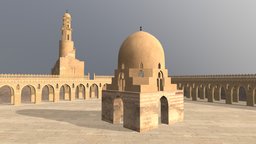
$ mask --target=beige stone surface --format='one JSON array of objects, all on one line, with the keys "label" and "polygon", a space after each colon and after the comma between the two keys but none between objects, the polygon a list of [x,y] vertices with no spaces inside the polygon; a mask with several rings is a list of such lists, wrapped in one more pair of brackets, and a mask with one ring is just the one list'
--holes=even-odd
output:
[{"label": "beige stone surface", "polygon": [[70,14],[66,12],[63,17],[63,24],[61,30],[61,39],[59,42],[59,58],[56,63],[52,69],[52,74],[56,75],[60,75],[62,77],[84,77],[84,70],[85,62],[80,60],[76,59],[76,49],[74,46],[74,42],[72,39],[72,31],[71,22],[72,18]]},{"label": "beige stone surface", "polygon": [[177,76],[172,76],[172,83],[177,84],[177,88],[184,91],[184,96],[188,98],[192,98],[195,101],[202,99],[206,99],[209,102],[218,102],[224,100],[226,104],[236,104],[240,102],[246,102],[247,107],[248,106],[256,106],[256,75],[254,74],[239,74],[235,75],[199,75]]},{"label": "beige stone surface", "polygon": [[256,142],[256,107],[239,106],[204,102],[185,101],[185,118],[183,122],[177,123],[170,126],[166,125],[159,125],[159,128],[145,133],[140,133],[123,128],[121,125],[115,125],[102,121],[101,120],[101,100],[88,100],[84,101],[65,102],[55,103],[44,103],[36,105],[28,104],[15,107],[11,106],[0,106],[0,144],[55,144],[59,143],[66,144],[124,144],[160,144],[252,144]]},{"label": "beige stone surface", "polygon": [[[175,84],[171,84],[171,77],[168,77],[168,69],[165,68],[165,59],[164,50],[159,40],[148,32],[138,31],[127,37],[122,44],[119,50],[118,61],[118,65],[111,84],[107,84],[107,89],[102,91],[102,120],[115,124],[123,122],[123,126],[130,129],[141,132],[147,131],[158,127],[158,117],[161,116],[161,123],[172,124],[183,120],[184,114],[183,91],[177,89]],[[161,110],[160,114],[158,111],[159,107]]]}]

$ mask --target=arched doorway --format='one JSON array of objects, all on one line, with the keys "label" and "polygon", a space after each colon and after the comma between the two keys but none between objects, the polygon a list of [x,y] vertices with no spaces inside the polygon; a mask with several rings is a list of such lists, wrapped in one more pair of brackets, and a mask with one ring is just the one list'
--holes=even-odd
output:
[{"label": "arched doorway", "polygon": [[36,90],[33,86],[29,85],[28,85],[24,87],[23,86],[21,93],[21,103],[35,103],[36,97]]},{"label": "arched doorway", "polygon": [[120,97],[116,97],[113,101],[113,122],[114,124],[118,124],[123,123],[123,102],[121,98]]},{"label": "arched doorway", "polygon": [[224,100],[226,99],[226,95],[225,88],[222,86],[220,90],[220,95],[221,99],[225,99]]},{"label": "arched doorway", "polygon": [[94,85],[91,85],[90,90],[90,98],[98,98],[98,86],[96,84],[92,84]]},{"label": "arched doorway", "polygon": [[168,119],[169,120],[168,118],[169,114],[169,110],[168,101],[166,97],[164,96],[163,95],[160,99],[160,112],[161,110],[160,116],[161,118],[160,119],[161,121],[160,122],[164,124],[168,124],[169,123]]},{"label": "arched doorway", "polygon": [[41,100],[44,102],[53,102],[54,96],[55,96],[54,93],[54,87],[50,85],[45,85],[42,90],[42,95]]},{"label": "arched doorway", "polygon": [[60,98],[59,96],[60,100],[64,101],[63,100],[65,101],[70,100],[71,100],[71,87],[69,85],[65,84],[62,86],[61,85],[60,92]]},{"label": "arched doorway", "polygon": [[238,95],[239,93],[239,101],[246,101],[247,97],[246,99],[246,91],[244,87],[240,86],[238,90],[239,90]]},{"label": "arched doorway", "polygon": [[76,89],[76,94],[75,98],[78,99],[85,99],[85,90],[86,92],[85,87],[83,84],[81,84],[77,86]]},{"label": "arched doorway", "polygon": [[2,86],[0,89],[0,104],[6,104],[6,105],[10,104],[14,104],[14,91],[12,87],[5,85],[7,86]]}]

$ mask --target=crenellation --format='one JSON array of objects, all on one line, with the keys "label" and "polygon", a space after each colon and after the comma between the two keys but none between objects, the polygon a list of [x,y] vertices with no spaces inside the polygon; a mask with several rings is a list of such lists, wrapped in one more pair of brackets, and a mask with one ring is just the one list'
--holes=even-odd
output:
[{"label": "crenellation", "polygon": [[[43,88],[46,87],[48,88],[48,101],[57,102],[61,100],[68,100],[70,101],[76,99],[76,93],[78,89],[79,94],[78,98],[85,97],[82,99],[89,99],[92,95],[96,98],[101,99],[102,95],[101,90],[103,89],[99,85],[103,84],[107,84],[111,83],[112,76],[105,76],[107,75],[99,76],[93,76],[97,79],[90,79],[90,72],[88,75],[84,75],[84,62],[80,61],[75,58],[75,52],[74,43],[71,38],[71,27],[68,29],[63,28],[64,31],[61,39],[59,55],[59,59],[53,69],[52,74],[21,74],[13,73],[9,74],[3,73],[0,74],[0,88],[3,86],[7,86],[14,92],[13,98],[9,103],[14,105],[18,105],[22,103],[23,99],[21,96],[22,91],[24,87],[28,86],[31,92],[31,94],[27,96],[31,99],[31,102],[36,104],[40,103],[43,97],[42,92]],[[71,20],[71,16],[69,13],[65,13],[63,18],[66,19],[67,15]],[[64,99],[61,98],[61,88],[63,88]],[[70,39],[67,39],[67,34],[70,34]],[[65,71],[59,70],[63,68],[67,69]],[[75,73],[73,69],[71,69],[75,67]],[[96,86],[93,89],[92,86]]]}]

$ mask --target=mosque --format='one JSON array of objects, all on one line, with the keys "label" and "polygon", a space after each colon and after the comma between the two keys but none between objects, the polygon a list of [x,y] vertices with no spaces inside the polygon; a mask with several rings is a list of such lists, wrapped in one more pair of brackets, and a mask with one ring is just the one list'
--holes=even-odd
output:
[{"label": "mosque", "polygon": [[[177,90],[176,84],[171,84],[171,77],[168,76],[168,71],[165,67],[165,57],[164,50],[160,42],[152,35],[147,32],[142,31],[142,27],[139,31],[132,34],[123,42],[119,51],[118,60],[118,65],[116,70],[114,76],[95,76],[91,80],[89,73],[86,77],[84,74],[84,68],[85,62],[76,59],[76,49],[72,37],[71,17],[70,13],[66,12],[63,17],[63,24],[61,30],[61,38],[59,42],[59,57],[52,69],[51,75],[44,75],[0,74],[0,87],[7,87],[10,91],[9,104],[18,105],[26,101],[37,104],[42,101],[57,102],[61,100],[89,99],[92,98],[102,99],[102,120],[115,124],[123,123],[123,127],[140,132],[147,131],[158,127],[158,124],[161,123],[169,125],[182,120],[184,116],[183,95],[183,90]],[[24,96],[23,89],[27,87],[30,93]],[[44,87],[48,90],[47,97],[43,96]]]}]

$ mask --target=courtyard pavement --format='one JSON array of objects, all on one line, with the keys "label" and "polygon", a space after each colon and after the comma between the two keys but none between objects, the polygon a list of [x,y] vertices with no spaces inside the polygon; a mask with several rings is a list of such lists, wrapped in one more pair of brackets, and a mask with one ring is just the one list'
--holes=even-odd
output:
[{"label": "courtyard pavement", "polygon": [[256,107],[251,107],[236,105],[230,105],[218,103],[198,102],[187,100],[185,102],[185,118],[183,122],[177,123],[170,126],[164,125],[160,125],[159,128],[148,132],[140,133],[123,128],[122,125],[113,125],[107,122],[101,121],[101,100],[88,100],[84,101],[79,101],[52,103],[30,104],[17,106],[5,105],[0,105],[0,144],[85,144],[170,144],[256,144]]}]

